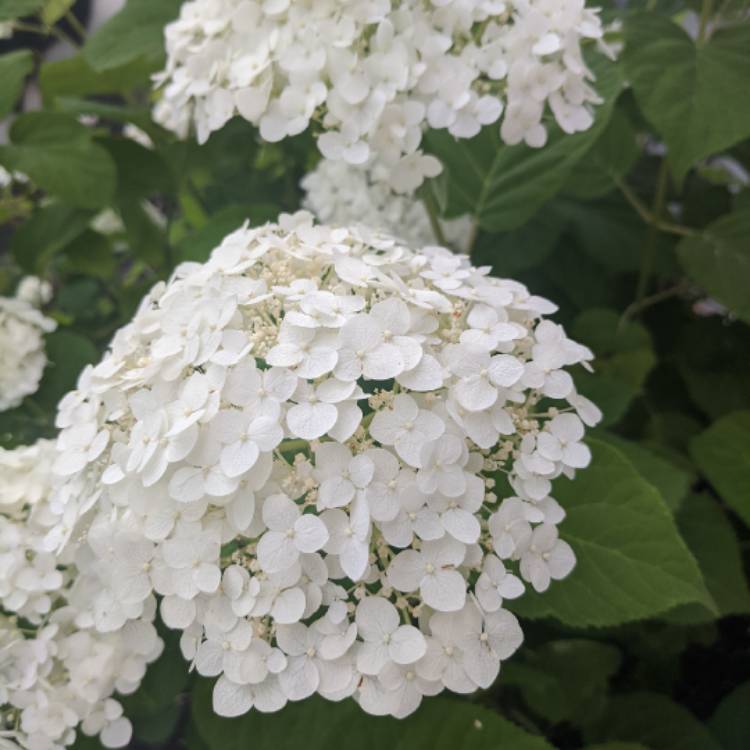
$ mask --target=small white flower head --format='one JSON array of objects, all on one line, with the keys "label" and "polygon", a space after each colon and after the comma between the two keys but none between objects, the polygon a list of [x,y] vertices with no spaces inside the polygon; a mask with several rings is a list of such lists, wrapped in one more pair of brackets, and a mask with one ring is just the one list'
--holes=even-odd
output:
[{"label": "small white flower head", "polygon": [[[117,691],[127,695],[137,689],[148,665],[160,655],[163,646],[154,626],[155,602],[149,585],[144,585],[144,541],[140,534],[130,535],[124,526],[111,531],[112,558],[99,560],[87,544],[76,551],[72,545],[56,553],[50,543],[50,533],[67,522],[51,499],[55,481],[51,469],[56,450],[53,441],[41,440],[35,444],[0,453],[0,657],[0,722],[17,748],[62,748],[74,743],[77,731],[98,736],[105,747],[126,747],[133,731],[120,703],[112,697]],[[113,596],[100,591],[100,576],[91,566],[118,566],[118,594],[124,601],[119,610],[126,612],[116,627],[106,632],[96,626],[97,619],[109,623],[113,617],[104,611],[114,606]]]},{"label": "small white flower head", "polygon": [[[201,674],[217,678],[213,707],[223,715],[275,710],[316,692],[335,701],[351,695],[370,713],[406,716],[423,698],[446,688],[466,693],[489,685],[523,638],[517,620],[503,606],[531,586],[540,591],[569,573],[575,561],[571,549],[556,533],[565,511],[549,496],[552,480],[584,468],[590,457],[582,438],[585,424],[596,421],[595,407],[579,397],[566,367],[588,363],[593,355],[542,316],[556,308],[515,281],[492,278],[463,257],[432,245],[417,251],[388,235],[365,229],[317,225],[303,212],[255,230],[244,226],[227,237],[204,265],[185,263],[146,297],[131,323],[117,333],[103,361],[83,372],[77,389],[60,403],[54,471],[58,485],[50,500],[57,521],[44,537],[47,551],[79,545],[89,583],[74,584],[82,620],[94,633],[113,636],[151,613],[155,591],[165,625],[182,631],[181,649]],[[501,471],[516,494],[501,498],[492,490]]]},{"label": "small white flower head", "polygon": [[[583,0],[532,0],[436,2],[425,0],[351,0],[345,4],[331,0],[302,3],[250,0],[189,0],[165,32],[167,64],[153,80],[161,95],[154,112],[155,120],[184,137],[193,127],[201,143],[237,114],[258,127],[262,138],[273,143],[305,131],[313,120],[323,125],[317,143],[325,159],[365,171],[373,181],[401,194],[412,194],[425,179],[441,173],[440,161],[420,149],[424,129],[446,129],[454,138],[473,138],[483,126],[501,122],[500,133],[505,143],[542,147],[547,141],[546,115],[551,114],[566,134],[586,130],[593,124],[593,107],[601,101],[591,85],[595,78],[583,59],[582,45],[601,42],[603,31],[597,11],[585,7]],[[348,210],[346,198],[335,198],[310,206],[326,221],[351,221],[354,217],[335,213]],[[378,198],[376,213],[410,211],[389,199]],[[423,227],[425,217],[413,213]],[[321,180],[332,176],[320,171]]]},{"label": "small white flower head", "polygon": [[44,345],[44,335],[56,329],[56,322],[42,314],[37,308],[50,300],[51,290],[48,284],[34,277],[27,277],[20,282],[15,298],[0,297],[0,412],[19,406],[25,397],[34,393],[38,389],[47,360]]}]

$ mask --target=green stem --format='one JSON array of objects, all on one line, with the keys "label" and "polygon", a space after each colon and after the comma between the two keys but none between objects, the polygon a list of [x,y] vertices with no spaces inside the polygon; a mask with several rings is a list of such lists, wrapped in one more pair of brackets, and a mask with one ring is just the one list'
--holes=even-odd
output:
[{"label": "green stem", "polygon": [[65,13],[65,18],[69,24],[79,36],[82,42],[86,40],[87,32],[85,28],[78,19],[73,12],[69,10]]},{"label": "green stem", "polygon": [[635,302],[628,306],[623,313],[620,319],[619,326],[622,327],[631,319],[647,308],[666,300],[680,295],[688,290],[689,286],[684,282],[646,297],[640,301],[640,303]]},{"label": "green stem", "polygon": [[650,210],[627,184],[618,178],[616,184],[628,202],[634,209],[645,223],[663,232],[683,237],[695,236],[697,232],[689,227],[665,221],[655,216]]},{"label": "green stem", "polygon": [[444,247],[448,247],[448,244],[438,217],[436,208],[433,197],[427,189],[423,193],[423,202],[427,211],[430,223],[433,233],[438,243]]},{"label": "green stem", "polygon": [[471,228],[465,251],[467,255],[471,255],[473,249],[479,234],[479,223],[477,219],[474,219]]},{"label": "green stem", "polygon": [[636,305],[640,307],[646,295],[653,269],[656,246],[659,228],[657,224],[661,219],[665,206],[669,181],[669,173],[667,160],[663,159],[660,165],[657,180],[657,185],[651,214],[656,221],[650,225],[646,242],[643,249],[640,271],[636,292]]},{"label": "green stem", "polygon": [[707,41],[709,24],[713,14],[714,6],[714,0],[703,0],[699,25],[698,38],[697,40],[699,44]]},{"label": "green stem", "polygon": [[13,21],[13,28],[16,30],[31,33],[46,37],[53,36],[61,41],[69,44],[76,48],[80,47],[79,43],[61,29],[54,26],[49,27],[18,21]]}]

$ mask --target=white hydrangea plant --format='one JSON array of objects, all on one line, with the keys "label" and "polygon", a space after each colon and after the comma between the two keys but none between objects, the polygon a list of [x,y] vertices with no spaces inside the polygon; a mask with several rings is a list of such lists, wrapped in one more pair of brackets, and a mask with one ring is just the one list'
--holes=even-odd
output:
[{"label": "white hydrangea plant", "polygon": [[385,181],[398,193],[409,193],[442,170],[438,159],[421,151],[422,132],[426,127],[446,129],[457,138],[472,138],[484,126],[503,120],[499,130],[504,143],[542,147],[547,139],[545,116],[549,111],[565,133],[587,130],[593,122],[593,106],[601,101],[592,86],[594,77],[584,61],[582,46],[589,41],[612,53],[603,42],[603,30],[597,11],[585,7],[585,0],[328,0],[190,0],[183,5],[178,19],[166,27],[167,64],[154,82],[162,94],[154,110],[155,120],[184,137],[193,126],[201,143],[237,114],[260,128],[261,138],[273,142],[301,133],[315,123],[319,148],[325,157],[369,169],[375,181]]},{"label": "white hydrangea plant", "polygon": [[62,521],[51,501],[53,477],[50,470],[57,453],[54,441],[40,440],[32,445],[10,450],[0,449],[0,747],[53,750],[73,744],[78,726],[87,735],[99,735],[103,744],[110,748],[125,747],[131,739],[132,727],[114,693],[130,694],[137,689],[149,663],[160,655],[163,645],[152,622],[156,612],[156,599],[152,596],[138,616],[132,617],[117,630],[106,632],[95,627],[90,608],[92,590],[98,583],[86,569],[97,561],[85,546],[72,543],[61,549],[50,544],[50,531]]},{"label": "white hydrangea plant", "polygon": [[14,297],[0,297],[0,412],[19,406],[25,397],[34,393],[38,388],[47,360],[44,345],[44,335],[56,329],[56,322],[42,314],[38,308],[51,298],[51,286],[35,277],[27,277],[21,281]]},{"label": "white hydrangea plant", "polygon": [[586,467],[591,457],[581,437],[601,417],[597,408],[577,392],[568,367],[588,364],[593,355],[547,318],[556,306],[438,246],[414,250],[387,235],[364,228],[318,226],[303,212],[262,228],[243,227],[225,238],[206,264],[185,263],[146,297],[131,323],[117,333],[101,363],[84,371],[75,390],[60,404],[54,472],[59,482],[49,504],[60,521],[44,535],[44,549],[75,550],[76,565],[87,575],[69,594],[90,637],[107,638],[150,620],[156,593],[165,625],[180,630],[182,652],[201,675],[218,678],[212,697],[217,714],[234,717],[249,710],[272,711],[317,692],[334,701],[351,695],[368,713],[404,717],[444,687],[464,694],[490,685],[523,638],[517,619],[502,605],[531,587],[540,592],[572,570],[576,558],[556,530],[566,513],[551,496],[552,480]]}]

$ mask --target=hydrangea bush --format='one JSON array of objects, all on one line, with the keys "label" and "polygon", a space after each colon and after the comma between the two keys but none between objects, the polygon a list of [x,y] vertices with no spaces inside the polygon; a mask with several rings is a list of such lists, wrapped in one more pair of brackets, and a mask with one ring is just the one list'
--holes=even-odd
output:
[{"label": "hydrangea bush", "polygon": [[130,0],[101,29],[86,29],[86,3],[67,0],[0,0],[0,750],[94,750],[100,747],[230,750],[254,746],[327,750],[333,745],[588,750],[651,748],[685,736],[707,750],[739,750],[750,697],[747,468],[750,415],[745,362],[750,358],[747,257],[750,119],[746,95],[750,20],[745,0],[602,0],[600,9],[578,0],[323,0]]},{"label": "hydrangea bush", "polygon": [[[336,701],[351,694],[368,713],[406,716],[445,687],[461,693],[489,687],[523,638],[517,619],[501,605],[523,594],[527,584],[540,592],[572,570],[576,557],[556,531],[565,511],[550,495],[553,478],[587,467],[590,457],[583,430],[601,418],[597,408],[577,392],[567,367],[591,361],[591,350],[570,340],[561,327],[543,317],[556,307],[515,282],[497,279],[442,247],[412,250],[390,236],[367,229],[317,226],[303,213],[259,229],[242,228],[227,237],[204,265],[185,264],[147,296],[130,324],[117,333],[103,362],[83,372],[79,386],[60,404],[54,472],[65,479],[52,498],[64,520],[46,539],[62,548],[84,528],[91,573],[99,579],[89,613],[96,630],[107,634],[152,610],[156,592],[165,624],[182,631],[182,652],[202,676],[218,677],[213,706],[223,716],[276,709],[317,692]],[[496,492],[497,477],[509,491]]]}]

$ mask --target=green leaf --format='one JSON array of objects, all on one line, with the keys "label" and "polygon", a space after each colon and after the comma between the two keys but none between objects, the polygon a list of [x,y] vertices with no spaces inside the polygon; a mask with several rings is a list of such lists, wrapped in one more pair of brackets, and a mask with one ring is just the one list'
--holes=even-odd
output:
[{"label": "green leaf", "polygon": [[163,260],[166,238],[163,228],[157,225],[140,200],[124,197],[119,202],[120,215],[125,226],[129,244],[135,256],[143,260],[153,267],[159,267]]},{"label": "green leaf", "polygon": [[108,204],[113,197],[116,181],[115,165],[107,152],[100,146],[92,142],[90,131],[68,116],[54,113],[38,112],[23,115],[16,119],[11,129],[12,145],[0,147],[0,162],[8,168],[27,174],[36,185],[72,205],[83,208],[97,208]]},{"label": "green leaf", "polygon": [[631,441],[609,432],[601,432],[598,437],[617,448],[639,472],[643,478],[658,490],[669,509],[674,512],[679,508],[689,489],[691,481],[691,477],[689,473],[655,452],[654,447]]},{"label": "green leaf", "polygon": [[106,148],[116,165],[118,174],[117,194],[119,198],[133,199],[149,197],[157,193],[169,193],[175,189],[174,179],[171,170],[159,153],[149,149],[132,140],[123,137],[103,139],[99,143]]},{"label": "green leaf", "polygon": [[582,750],[648,750],[645,746],[638,743],[624,742],[615,741],[613,742],[607,742],[602,744],[588,745]]},{"label": "green leaf", "polygon": [[628,173],[640,154],[640,150],[636,137],[636,132],[629,119],[620,108],[615,108],[608,124],[585,158],[577,166],[564,188],[564,194],[584,200],[599,197],[615,189],[617,179],[624,177]]},{"label": "green leaf", "polygon": [[227,206],[226,208],[214,215],[199,229],[180,240],[176,247],[177,255],[180,260],[201,262],[205,262],[213,249],[217,247],[226,235],[240,227],[248,217],[248,210],[243,206]]},{"label": "green leaf", "polygon": [[[92,275],[85,274],[75,278],[68,278],[65,284],[60,287],[55,296],[55,312],[63,316],[64,320],[84,325],[88,322],[96,325],[112,310],[112,300],[102,294],[102,287]],[[87,231],[64,249],[65,255],[79,243],[83,241],[93,233]],[[65,262],[56,265],[60,270],[65,270]]]},{"label": "green leaf", "polygon": [[149,75],[155,67],[149,61],[139,58],[130,63],[98,72],[88,65],[81,53],[67,59],[45,63],[40,70],[39,83],[45,102],[51,104],[56,96],[78,96],[100,94],[119,93],[127,91],[138,85],[147,86],[149,81]]},{"label": "green leaf", "polygon": [[722,418],[691,441],[691,454],[701,470],[716,489],[724,501],[750,526],[750,411],[739,411]]},{"label": "green leaf", "polygon": [[656,489],[644,480],[628,460],[616,448],[596,440],[590,440],[593,456],[592,465],[577,475],[575,481],[561,481],[556,484],[554,495],[566,510],[567,516],[560,528],[561,536],[571,544],[578,558],[577,566],[567,579],[554,583],[542,596],[530,591],[519,600],[507,605],[524,617],[552,617],[574,627],[610,626],[655,616],[683,603],[698,602],[714,607],[703,582],[696,562],[678,532],[669,510]]},{"label": "green leaf", "polygon": [[157,661],[149,667],[145,677],[138,690],[133,694],[122,699],[125,715],[132,721],[134,728],[134,737],[140,741],[155,745],[165,743],[173,735],[183,710],[184,694],[188,685],[190,673],[179,649],[179,638],[175,632],[162,633],[165,643],[164,651]]},{"label": "green leaf", "polygon": [[706,727],[687,710],[663,695],[643,692],[613,698],[607,711],[591,732],[591,739],[600,740],[618,740],[640,742],[652,750],[721,750],[720,746]]},{"label": "green leaf", "polygon": [[39,10],[44,4],[44,0],[0,0],[0,22],[11,20],[33,14]]},{"label": "green leaf", "polygon": [[71,747],[71,750],[105,750],[98,737],[91,737],[84,734],[83,731],[77,731],[75,741]]},{"label": "green leaf", "polygon": [[55,202],[51,202],[36,208],[30,219],[14,232],[10,245],[11,251],[16,261],[25,272],[42,274],[46,264],[53,256],[85,231],[93,215],[92,212]]},{"label": "green leaf", "polygon": [[723,750],[746,750],[750,731],[750,681],[748,681],[737,687],[723,699],[709,721],[709,727],[721,743]]},{"label": "green leaf", "polygon": [[127,107],[115,104],[89,100],[75,96],[56,96],[54,102],[56,110],[64,113],[76,115],[93,115],[99,118],[120,123],[131,123],[139,127],[151,136],[161,135],[165,133],[161,128],[152,121],[147,109],[136,107]]},{"label": "green leaf", "polygon": [[298,703],[289,704],[279,713],[268,715],[253,710],[238,719],[219,718],[211,708],[211,683],[202,679],[193,691],[193,718],[203,740],[210,750],[296,750],[328,750],[335,747],[355,747],[359,750],[434,750],[494,750],[499,747],[515,750],[553,750],[543,738],[529,734],[492,711],[466,702],[440,697],[426,698],[416,713],[402,720],[386,717],[377,717],[367,714],[352,700],[334,703],[315,696]]},{"label": "green leaf", "polygon": [[[742,556],[738,539],[724,511],[710,496],[693,494],[684,502],[677,516],[678,527],[689,548],[698,561],[704,580],[721,616],[750,613],[750,592],[743,568]],[[697,605],[685,605],[676,612],[680,622],[702,622],[713,618],[704,608]]]},{"label": "green leaf", "polygon": [[[584,203],[568,199],[555,201],[556,209],[568,223],[568,230],[583,251],[594,261],[611,273],[636,273],[640,266],[640,254],[637,250],[646,237],[647,229],[642,221],[619,194],[613,194],[597,200]],[[655,253],[654,272],[661,275],[674,275],[677,266],[672,249],[674,242],[668,235],[659,235],[655,240]]]},{"label": "green leaf", "polygon": [[678,257],[688,275],[745,322],[750,322],[750,296],[747,292],[750,287],[750,244],[747,239],[750,234],[750,209],[725,215],[708,227],[698,236],[685,238],[678,247]]},{"label": "green leaf", "polygon": [[65,266],[66,270],[84,275],[105,279],[110,279],[115,272],[117,265],[109,239],[103,235],[89,229],[87,229],[64,248],[66,261]]},{"label": "green leaf", "polygon": [[515,685],[519,687],[526,703],[536,714],[555,724],[565,721],[580,723],[599,713],[604,708],[608,682],[620,666],[621,657],[617,647],[591,640],[570,639],[549,642],[536,649],[526,648],[519,658],[510,661],[503,665],[503,685]]},{"label": "green leaf", "polygon": [[97,350],[89,340],[77,334],[67,330],[57,330],[48,336],[46,340],[46,350],[48,362],[40,388],[32,399],[44,409],[54,410],[61,398],[69,391],[75,388],[78,377],[86,365],[95,362],[99,356]]},{"label": "green leaf", "polygon": [[604,414],[603,427],[615,424],[622,418],[631,402],[641,391],[646,378],[656,362],[650,335],[645,327],[635,322],[621,323],[620,317],[613,309],[591,308],[580,314],[573,323],[571,333],[573,338],[590,347],[596,355],[594,366],[596,374],[581,373],[576,376],[576,383],[582,393],[596,403]]},{"label": "green leaf", "polygon": [[728,325],[725,319],[717,316],[712,318],[694,318],[682,331],[678,341],[676,355],[679,372],[686,384],[691,398],[707,416],[714,420],[733,412],[750,407],[750,380],[745,363],[750,357],[750,327],[738,322]]},{"label": "green leaf", "polygon": [[71,8],[74,4],[76,0],[46,0],[41,15],[43,22],[48,25],[53,25],[63,17]]},{"label": "green leaf", "polygon": [[538,214],[523,226],[518,229],[500,234],[491,234],[481,233],[472,252],[472,262],[478,265],[491,265],[496,276],[511,276],[539,265],[551,254],[563,231],[565,220],[554,211],[547,210]]},{"label": "green leaf", "polygon": [[149,61],[154,67],[158,67],[164,55],[164,27],[178,15],[181,0],[129,0],[123,9],[100,28],[96,33],[89,37],[83,49],[84,58],[95,71],[105,71],[125,65],[141,58]]},{"label": "green leaf", "polygon": [[650,334],[644,326],[635,322],[621,323],[620,316],[613,310],[598,308],[592,308],[579,315],[573,323],[572,334],[574,338],[590,347],[597,356],[595,367],[599,371],[636,388],[641,387],[656,360]]},{"label": "green leaf", "polygon": [[37,111],[25,113],[16,118],[13,122],[10,131],[11,141],[15,144],[29,144],[38,145],[57,144],[61,142],[74,143],[84,143],[90,140],[92,136],[90,130],[74,118],[61,113]]},{"label": "green leaf", "polygon": [[689,440],[703,429],[703,425],[695,417],[679,411],[665,410],[652,413],[647,427],[646,436],[649,442],[655,442],[659,447],[659,451],[669,451],[674,458],[681,457],[688,452]]},{"label": "green leaf", "polygon": [[50,438],[54,436],[55,432],[52,415],[47,415],[35,413],[30,405],[30,400],[26,399],[21,406],[11,410],[0,412],[0,448],[11,449],[23,445],[28,445],[43,437]]},{"label": "green leaf", "polygon": [[25,80],[34,67],[33,55],[30,50],[19,50],[0,56],[0,118],[4,117],[12,111],[22,92]]},{"label": "green leaf", "polygon": [[591,374],[587,372],[579,372],[574,376],[577,389],[580,393],[595,403],[602,412],[603,416],[600,426],[609,427],[618,424],[625,416],[634,400],[638,397],[640,390],[627,383],[604,374]]},{"label": "green leaf", "polygon": [[665,141],[669,150],[669,161],[679,184],[696,161],[730,147],[750,135],[750,101],[746,95],[747,82],[750,78],[750,26],[744,23],[715,31],[707,43],[697,45],[679,25],[660,15],[651,13],[634,15],[626,21],[625,30],[626,43],[623,58],[626,72],[643,113]]},{"label": "green leaf", "polygon": [[607,125],[616,99],[622,87],[622,79],[617,66],[597,58],[595,67],[597,74],[596,88],[605,101],[597,107],[595,124],[587,131],[570,136],[554,128],[544,148],[534,149],[525,145],[507,146],[500,143],[497,126],[486,127],[472,140],[456,140],[445,130],[427,132],[426,139],[427,147],[440,158],[448,172],[448,214],[453,216],[468,212],[477,217],[481,228],[489,232],[508,231],[520,227],[563,187],[577,165],[589,151]]}]

